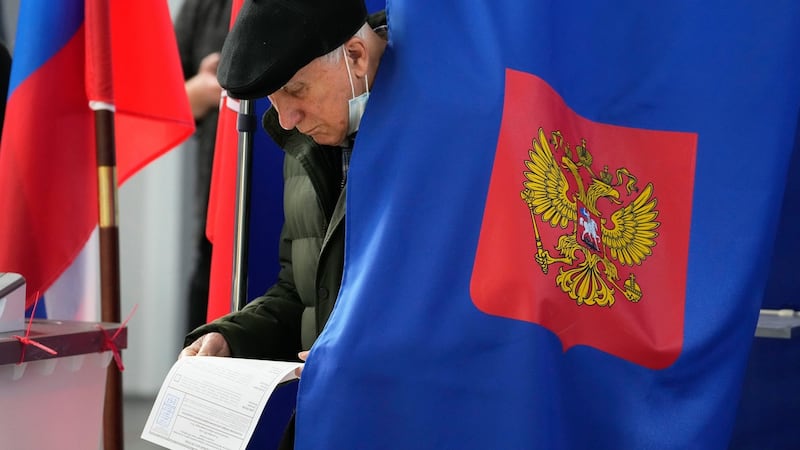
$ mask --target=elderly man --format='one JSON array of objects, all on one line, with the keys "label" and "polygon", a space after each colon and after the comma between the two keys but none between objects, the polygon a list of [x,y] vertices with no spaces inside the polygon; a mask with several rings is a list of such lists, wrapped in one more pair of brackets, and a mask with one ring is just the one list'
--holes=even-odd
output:
[{"label": "elderly man", "polygon": [[274,106],[264,114],[263,127],[286,153],[284,166],[285,214],[279,253],[281,268],[277,282],[262,296],[252,301],[244,308],[198,328],[188,335],[181,356],[204,355],[296,360],[300,351],[308,350],[322,330],[332,310],[341,283],[344,249],[345,186],[350,150],[363,113],[371,81],[375,77],[385,46],[385,15],[381,13],[368,17],[363,0],[330,1],[326,0],[246,0],[223,47],[218,76],[220,83],[233,98],[252,99],[268,96]]},{"label": "elderly man", "polygon": [[[246,0],[223,47],[218,74],[219,83],[235,98],[252,99],[268,96],[273,105],[263,116],[263,127],[286,153],[284,165],[284,221],[279,252],[281,268],[277,282],[262,296],[253,300],[244,308],[198,328],[189,334],[180,356],[204,355],[293,360],[303,358],[322,330],[331,312],[340,287],[344,261],[344,232],[345,188],[350,151],[369,95],[370,81],[374,79],[385,47],[385,15],[381,13],[368,18],[363,0],[332,1],[328,0]],[[293,446],[293,421],[285,434],[281,449]]]}]

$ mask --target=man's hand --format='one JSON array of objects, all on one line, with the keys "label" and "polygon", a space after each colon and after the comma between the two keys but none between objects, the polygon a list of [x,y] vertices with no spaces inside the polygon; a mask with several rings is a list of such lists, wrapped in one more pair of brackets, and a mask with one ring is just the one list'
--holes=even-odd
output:
[{"label": "man's hand", "polygon": [[220,57],[220,53],[213,53],[208,55],[202,60],[197,73],[185,82],[186,91],[193,115],[197,119],[204,117],[211,109],[218,108],[221,96],[222,89],[219,84],[216,77],[217,69]]},{"label": "man's hand", "polygon": [[178,359],[179,359],[185,356],[215,356],[226,357],[231,355],[228,344],[223,335],[217,332],[214,332],[203,335],[191,344],[183,349],[179,355]]},{"label": "man's hand", "polygon": [[[303,351],[298,353],[298,358],[305,362],[309,353],[309,351]],[[303,368],[303,367],[299,367],[295,369],[295,375],[300,378]]]}]

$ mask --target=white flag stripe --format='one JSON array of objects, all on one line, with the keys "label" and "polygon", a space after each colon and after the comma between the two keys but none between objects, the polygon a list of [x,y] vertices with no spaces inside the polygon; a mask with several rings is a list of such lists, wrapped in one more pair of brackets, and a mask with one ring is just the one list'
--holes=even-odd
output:
[{"label": "white flag stripe", "polygon": [[100,321],[100,309],[99,250],[99,231],[96,226],[90,237],[77,257],[67,269],[45,293],[45,302],[48,319],[61,320]]}]

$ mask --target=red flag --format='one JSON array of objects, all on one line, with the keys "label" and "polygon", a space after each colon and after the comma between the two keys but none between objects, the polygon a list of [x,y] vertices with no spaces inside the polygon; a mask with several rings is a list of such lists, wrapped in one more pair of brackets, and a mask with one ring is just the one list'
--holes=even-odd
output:
[{"label": "red flag", "polygon": [[[0,224],[0,270],[22,273],[28,285],[28,304],[32,304],[34,293],[46,291],[75,261],[97,224],[97,179],[93,114],[89,106],[90,99],[115,106],[116,147],[118,178],[121,183],[146,164],[187,138],[195,129],[185,92],[174,33],[166,3],[161,0],[140,0],[136,2],[110,2],[106,27],[96,30],[95,3],[78,0],[61,1],[33,0],[21,3],[0,160],[0,206],[5,218]],[[100,52],[93,70],[87,61],[88,42],[108,42],[110,51]],[[106,80],[103,88],[88,86],[86,81],[97,77]],[[102,76],[103,71],[111,74],[110,81]]]},{"label": "red flag", "polygon": [[[223,93],[219,115],[207,217],[206,233],[209,240],[213,245],[209,291],[207,320],[211,321],[231,311],[232,268],[233,254],[238,148],[238,132],[236,127],[238,103]],[[232,26],[244,0],[234,0],[232,5],[231,26]]]},{"label": "red flag", "polygon": [[587,345],[649,368],[665,368],[675,361],[682,349],[684,298],[686,282],[696,134],[620,127],[596,122],[579,117],[545,81],[534,75],[507,69],[504,112],[471,283],[471,294],[476,307],[489,314],[540,324],[559,336],[565,351],[576,345]]},{"label": "red flag", "polygon": [[[173,28],[167,4],[162,0],[139,0],[135,2],[124,1],[106,2],[86,2],[102,5],[110,3],[111,59],[113,97],[110,101],[115,104],[115,120],[118,175],[121,184],[141,168],[190,136],[194,131],[194,122],[185,92],[183,75]],[[108,92],[91,92],[92,85],[87,85],[89,99],[108,102]],[[91,16],[87,14],[87,38],[91,38],[94,27],[88,20]]]}]

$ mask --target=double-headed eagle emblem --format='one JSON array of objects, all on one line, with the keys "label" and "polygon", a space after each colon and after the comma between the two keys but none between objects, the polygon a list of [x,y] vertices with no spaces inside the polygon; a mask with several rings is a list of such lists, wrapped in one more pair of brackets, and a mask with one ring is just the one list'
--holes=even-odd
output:
[{"label": "double-headed eagle emblem", "polygon": [[[549,141],[541,127],[529,150],[529,160],[525,160],[523,188],[520,195],[529,207],[536,243],[535,260],[547,275],[552,264],[560,264],[555,283],[579,305],[613,306],[616,292],[620,291],[630,302],[639,302],[644,295],[632,268],[641,265],[653,253],[659,229],[657,200],[653,195],[653,185],[649,182],[640,192],[637,186],[637,178],[623,166],[610,174],[607,165],[597,176],[592,169],[592,157],[585,140],[571,149],[560,131],[552,131]],[[539,230],[539,223],[571,231],[559,236],[555,249],[559,253],[554,256],[543,245]],[[627,278],[620,284],[618,265],[630,267]],[[602,202],[609,202],[602,208],[606,215],[598,208]],[[623,194],[629,201],[619,200]],[[573,188],[569,183],[572,178],[575,184]],[[588,174],[588,184],[583,180]],[[607,217],[609,209],[614,211]]]}]

